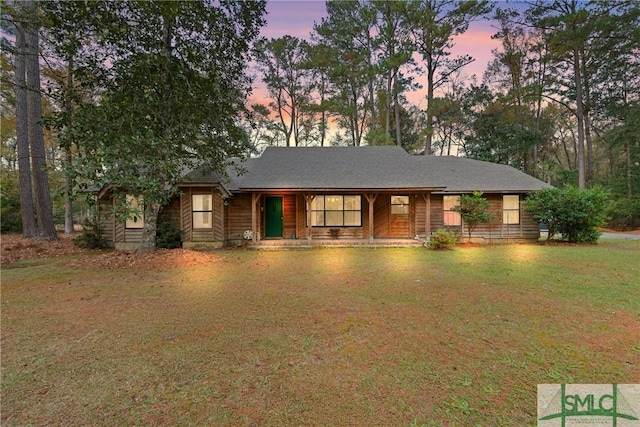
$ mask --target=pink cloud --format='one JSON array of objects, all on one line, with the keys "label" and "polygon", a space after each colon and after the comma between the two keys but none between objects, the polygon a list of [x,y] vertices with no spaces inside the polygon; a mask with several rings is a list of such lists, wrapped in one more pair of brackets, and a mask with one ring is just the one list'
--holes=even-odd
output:
[{"label": "pink cloud", "polygon": [[[314,23],[319,23],[321,19],[327,16],[325,1],[317,0],[269,0],[266,7],[268,13],[266,17],[267,24],[262,30],[261,35],[270,38],[282,37],[286,34],[309,40]],[[468,31],[455,38],[451,57],[463,55],[470,55],[476,60],[461,71],[466,76],[476,75],[481,82],[483,72],[493,57],[492,50],[500,47],[500,42],[490,38],[497,31],[492,26],[491,22],[482,20],[470,23]],[[258,78],[254,87],[252,101],[266,103],[266,89]],[[426,89],[407,94],[410,101],[424,108],[426,93]],[[416,81],[424,83],[425,77],[416,76]],[[418,54],[415,59],[420,59]]]},{"label": "pink cloud", "polygon": [[313,29],[314,22],[318,22],[327,15],[325,1],[313,0],[272,0],[267,3],[266,9],[267,13],[266,20],[267,24],[262,30],[261,35],[270,38],[275,38],[287,35],[291,35],[308,40]]},{"label": "pink cloud", "polygon": [[476,74],[480,79],[489,62],[493,59],[492,49],[500,48],[501,44],[499,40],[493,40],[491,37],[495,34],[497,30],[491,27],[491,23],[484,21],[479,22],[474,22],[470,24],[468,31],[458,36],[454,40],[453,55],[470,55],[476,60],[466,68],[465,72],[469,74]]}]

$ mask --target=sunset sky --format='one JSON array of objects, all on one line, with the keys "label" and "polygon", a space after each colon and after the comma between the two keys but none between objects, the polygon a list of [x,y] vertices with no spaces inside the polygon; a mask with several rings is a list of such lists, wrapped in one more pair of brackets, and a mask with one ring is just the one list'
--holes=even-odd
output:
[{"label": "sunset sky", "polygon": [[[262,30],[261,35],[270,38],[277,38],[287,34],[301,38],[308,39],[313,27],[314,22],[319,22],[326,14],[325,0],[268,0],[267,7],[267,24]],[[488,21],[471,22],[469,30],[455,40],[454,56],[468,54],[475,58],[475,62],[465,68],[463,72],[469,76],[475,74],[481,80],[482,74],[492,57],[491,50],[499,46],[499,42],[490,38],[496,31]],[[411,101],[420,105],[426,107],[420,100],[424,98],[424,94],[419,92],[409,97]],[[257,80],[253,98],[257,100],[263,92],[262,85]]]}]

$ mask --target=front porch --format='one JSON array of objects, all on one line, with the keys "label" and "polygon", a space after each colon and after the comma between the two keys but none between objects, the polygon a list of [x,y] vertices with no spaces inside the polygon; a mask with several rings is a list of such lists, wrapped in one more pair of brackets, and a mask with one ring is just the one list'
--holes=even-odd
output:
[{"label": "front porch", "polygon": [[367,247],[372,248],[405,247],[421,247],[424,243],[424,239],[418,239],[383,238],[371,240],[367,239],[314,239],[310,240],[306,239],[266,239],[255,242],[248,242],[246,247],[252,249],[295,249],[325,247]]},{"label": "front porch", "polygon": [[[246,193],[232,201],[228,214],[231,218],[238,217],[241,212],[246,220],[242,225],[229,227],[229,239],[236,239],[250,230],[251,237],[250,245],[257,246],[268,240],[264,246],[363,246],[413,246],[415,234],[424,235],[431,227],[430,193],[425,191],[419,192],[407,192],[392,190],[373,192],[366,192],[341,190],[334,192],[292,192],[282,191]],[[285,240],[290,243],[273,243]]]}]

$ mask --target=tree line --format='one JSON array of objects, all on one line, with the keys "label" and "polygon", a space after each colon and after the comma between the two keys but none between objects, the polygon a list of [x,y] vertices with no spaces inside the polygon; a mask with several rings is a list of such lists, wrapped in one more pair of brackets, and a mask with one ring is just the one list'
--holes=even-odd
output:
[{"label": "tree line", "polygon": [[[2,91],[2,132],[3,206],[9,206],[10,178],[19,176],[25,234],[51,239],[49,187],[56,206],[65,211],[65,227],[69,232],[78,195],[107,185],[144,198],[144,247],[152,249],[159,208],[173,195],[175,182],[186,167],[208,165],[221,171],[229,158],[250,156],[268,145],[399,145],[415,155],[459,155],[511,165],[557,186],[605,186],[619,203],[610,213],[620,224],[638,225],[640,214],[640,61],[640,4],[632,0],[556,0],[521,2],[516,9],[486,0],[327,1],[327,16],[316,22],[308,40],[289,36],[267,39],[257,37],[265,21],[265,1],[201,1],[185,2],[72,2],[60,1],[4,2],[3,15]],[[491,19],[500,45],[482,78],[465,75],[465,67],[473,61],[472,55],[452,56],[456,37],[466,32],[474,20]],[[267,102],[247,106],[253,82],[248,69],[253,60],[269,93]],[[425,87],[424,108],[410,103],[410,92]],[[119,216],[129,215],[131,207],[123,199]],[[43,183],[48,171],[53,183]]]},{"label": "tree line", "polygon": [[[599,185],[607,188],[618,202],[609,213],[615,223],[640,226],[640,126],[640,3],[630,0],[546,0],[523,2],[509,9],[508,4],[483,1],[409,0],[398,2],[364,0],[348,2],[327,1],[327,17],[316,23],[308,41],[290,36],[259,40],[255,47],[257,64],[269,94],[268,103],[252,105],[257,121],[253,139],[265,145],[400,145],[413,154],[456,155],[511,165],[555,186],[572,185],[582,189]],[[464,73],[465,67],[474,60],[470,55],[453,56],[454,39],[467,31],[472,20],[490,19],[501,48],[493,50],[493,57],[481,79]],[[418,88],[426,88],[425,109],[412,104],[409,94]],[[336,130],[328,137],[330,122]]]}]

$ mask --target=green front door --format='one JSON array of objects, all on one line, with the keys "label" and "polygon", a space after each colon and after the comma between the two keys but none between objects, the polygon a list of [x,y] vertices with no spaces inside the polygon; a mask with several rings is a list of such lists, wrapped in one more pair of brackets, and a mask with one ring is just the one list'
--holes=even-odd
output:
[{"label": "green front door", "polygon": [[265,237],[283,237],[283,220],[282,197],[265,197]]}]

